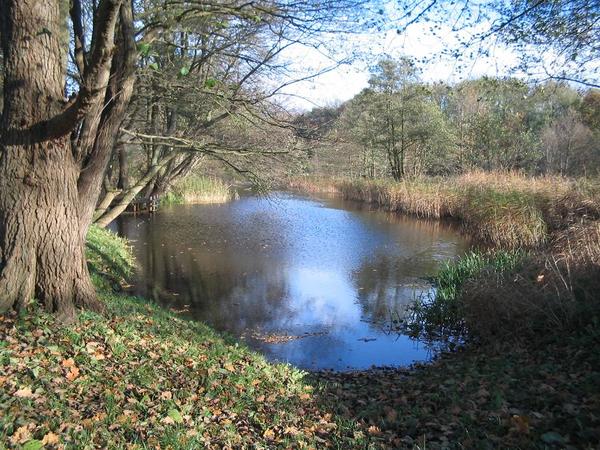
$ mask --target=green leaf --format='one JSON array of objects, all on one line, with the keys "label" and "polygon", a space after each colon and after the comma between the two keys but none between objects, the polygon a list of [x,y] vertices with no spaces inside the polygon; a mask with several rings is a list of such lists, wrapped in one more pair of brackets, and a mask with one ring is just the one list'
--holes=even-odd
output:
[{"label": "green leaf", "polygon": [[138,52],[143,56],[148,56],[148,55],[150,51],[151,47],[150,43],[140,43],[138,46]]},{"label": "green leaf", "polygon": [[180,424],[183,423],[183,418],[180,412],[176,409],[170,409],[168,412],[168,416],[176,423]]},{"label": "green leaf", "polygon": [[189,74],[190,70],[188,67],[182,67],[179,71],[179,72],[178,76],[183,77]]},{"label": "green leaf", "polygon": [[159,68],[158,64],[154,62],[154,63],[149,64],[149,66],[148,67],[153,70],[158,71],[159,69]]},{"label": "green leaf", "polygon": [[38,450],[43,448],[44,444],[39,440],[31,440],[29,441],[23,445],[22,449],[25,450]]},{"label": "green leaf", "polygon": [[217,84],[217,80],[216,80],[213,78],[208,78],[205,82],[205,87],[209,88],[213,88]]},{"label": "green leaf", "polygon": [[565,439],[558,433],[554,431],[550,431],[545,433],[541,435],[541,438],[545,443],[550,444],[561,444],[565,442]]}]

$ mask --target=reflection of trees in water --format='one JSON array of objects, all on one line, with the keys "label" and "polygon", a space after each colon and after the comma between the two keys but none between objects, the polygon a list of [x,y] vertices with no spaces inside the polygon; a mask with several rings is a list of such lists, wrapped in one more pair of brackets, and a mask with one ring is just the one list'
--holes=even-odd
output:
[{"label": "reflection of trees in water", "polygon": [[279,265],[265,265],[260,258],[249,260],[234,254],[228,246],[224,245],[218,249],[190,248],[181,230],[173,230],[169,233],[157,226],[138,226],[132,221],[123,221],[121,231],[131,239],[135,240],[139,265],[137,293],[152,298],[166,306],[181,309],[189,307],[190,315],[219,329],[238,334],[247,328],[266,327],[274,317],[284,317],[290,314],[286,302],[288,291],[286,277]]},{"label": "reflection of trees in water", "polygon": [[364,202],[349,200],[345,200],[338,197],[331,200],[329,206],[346,211],[350,210],[356,212],[358,217],[363,220],[368,222],[372,225],[377,222],[382,222],[389,225],[395,225],[395,227],[388,230],[392,232],[398,231],[403,234],[407,234],[417,238],[432,236],[441,242],[461,242],[467,240],[467,237],[459,237],[459,233],[461,229],[461,225],[450,220],[436,220],[424,218],[418,218],[412,215],[382,210],[376,205]]},{"label": "reflection of trees in water", "polygon": [[412,274],[423,274],[434,273],[438,263],[432,255],[433,248],[404,259],[381,253],[365,260],[358,270],[353,273],[353,281],[357,290],[357,298],[361,307],[363,315],[373,322],[382,325],[387,325],[392,318],[403,317],[407,307],[421,294],[428,291],[431,287],[428,281]]}]

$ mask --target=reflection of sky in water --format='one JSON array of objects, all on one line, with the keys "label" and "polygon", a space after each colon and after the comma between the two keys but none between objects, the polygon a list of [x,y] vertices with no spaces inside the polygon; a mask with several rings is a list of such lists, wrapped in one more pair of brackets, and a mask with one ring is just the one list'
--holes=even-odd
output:
[{"label": "reflection of sky in water", "polygon": [[316,327],[320,326],[326,328],[332,332],[339,328],[345,328],[359,321],[361,317],[360,311],[355,302],[355,293],[352,286],[342,273],[334,271],[326,271],[315,268],[311,269],[303,268],[293,268],[288,271],[288,279],[289,287],[288,300],[294,312],[294,323],[282,323],[278,326],[283,328],[287,326],[291,328],[295,325]]},{"label": "reflection of sky in water", "polygon": [[316,201],[287,194],[280,194],[269,199],[249,197],[224,205],[194,205],[166,208],[153,217],[124,217],[116,227],[133,241],[141,267],[136,291],[140,294],[153,297],[166,305],[179,308],[189,305],[190,315],[219,329],[242,337],[254,331],[297,336],[307,333],[326,333],[275,345],[249,338],[248,343],[273,359],[288,361],[304,368],[364,368],[373,365],[402,365],[429,358],[426,349],[404,336],[386,334],[382,328],[393,314],[401,315],[416,293],[430,289],[424,277],[434,273],[440,261],[453,257],[465,248],[465,242],[446,226],[367,209],[339,200]]}]

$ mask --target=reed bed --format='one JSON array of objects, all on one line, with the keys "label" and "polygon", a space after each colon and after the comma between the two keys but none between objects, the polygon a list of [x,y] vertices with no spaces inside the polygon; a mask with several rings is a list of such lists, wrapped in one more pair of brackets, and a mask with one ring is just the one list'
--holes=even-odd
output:
[{"label": "reed bed", "polygon": [[519,269],[502,273],[489,267],[480,272],[478,276],[465,282],[457,297],[457,303],[462,306],[466,329],[477,338],[490,342],[496,342],[517,337],[530,340],[541,337],[568,336],[577,333],[589,333],[596,341],[600,339],[600,246],[600,223],[596,222],[575,225],[554,234],[552,241],[545,251],[533,253],[524,259]]},{"label": "reed bed", "polygon": [[224,203],[237,198],[237,194],[231,187],[219,178],[198,176],[191,176],[183,179],[174,185],[168,194],[161,200],[166,204],[209,204]]},{"label": "reed bed", "polygon": [[473,172],[454,177],[416,178],[397,182],[385,180],[301,178],[289,184],[293,187],[312,192],[340,192],[346,199],[373,203],[386,210],[395,211],[432,219],[453,218],[461,222],[477,243],[504,249],[529,248],[540,248],[547,244],[551,233],[579,222],[600,217],[600,188],[597,181],[573,180],[556,176],[532,177],[510,172]]}]

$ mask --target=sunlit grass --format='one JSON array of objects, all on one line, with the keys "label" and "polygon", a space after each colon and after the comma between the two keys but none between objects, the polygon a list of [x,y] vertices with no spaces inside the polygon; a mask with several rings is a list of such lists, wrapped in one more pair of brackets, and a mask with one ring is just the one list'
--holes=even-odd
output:
[{"label": "sunlit grass", "polygon": [[198,176],[189,176],[176,183],[171,189],[160,201],[164,204],[201,204],[224,203],[235,198],[237,194],[229,185],[219,178]]},{"label": "sunlit grass", "polygon": [[105,287],[119,286],[126,283],[132,275],[135,267],[135,260],[131,248],[126,240],[121,238],[111,231],[92,225],[88,232],[86,246],[86,256],[90,273],[95,283]]}]

